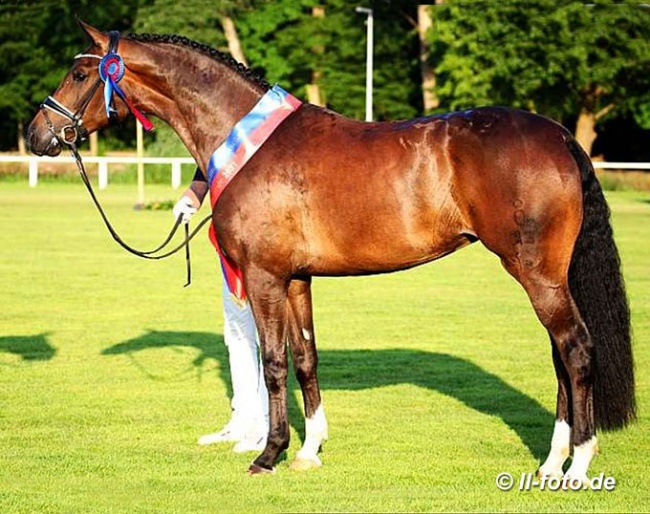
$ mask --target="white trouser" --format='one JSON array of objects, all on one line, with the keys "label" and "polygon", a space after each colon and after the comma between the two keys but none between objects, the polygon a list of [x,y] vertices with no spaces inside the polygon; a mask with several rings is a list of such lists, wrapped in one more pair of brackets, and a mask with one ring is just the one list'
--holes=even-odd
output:
[{"label": "white trouser", "polygon": [[231,403],[232,411],[232,421],[246,428],[257,426],[261,423],[268,425],[268,395],[258,350],[259,344],[255,322],[249,302],[240,305],[234,300],[224,280],[223,293],[224,319],[224,340],[228,350],[233,395]]}]

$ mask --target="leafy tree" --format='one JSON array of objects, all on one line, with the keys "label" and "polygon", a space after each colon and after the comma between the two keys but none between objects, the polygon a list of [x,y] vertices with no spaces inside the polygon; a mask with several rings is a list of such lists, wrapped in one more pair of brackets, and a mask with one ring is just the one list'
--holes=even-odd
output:
[{"label": "leafy tree", "polygon": [[[365,16],[355,13],[354,4],[340,0],[257,0],[251,2],[252,7],[237,20],[245,52],[252,66],[263,71],[271,82],[278,82],[296,94],[303,95],[305,86],[313,81],[315,71],[326,103],[331,108],[359,119],[363,119],[365,110],[366,37]],[[417,55],[418,43],[416,31],[408,19],[416,16],[416,5],[406,2],[371,1],[362,3],[374,10],[375,27],[374,34],[374,111],[377,119],[391,119],[411,117],[421,112],[421,104]],[[313,7],[323,7],[325,16],[312,16]]]},{"label": "leafy tree", "polygon": [[469,3],[455,0],[433,8],[434,27],[430,35],[436,50],[433,57],[438,81],[437,93],[444,107],[456,109],[485,104],[505,104],[532,110],[560,119],[577,118],[576,136],[589,152],[595,137],[595,123],[609,114],[633,111],[638,120],[650,125],[650,45],[648,39],[650,23],[650,9],[638,4],[618,4],[597,0],[590,4],[574,1],[558,3],[553,0],[542,0]]},{"label": "leafy tree", "polygon": [[42,100],[55,89],[64,73],[70,68],[72,57],[88,43],[75,21],[76,16],[100,26],[108,26],[119,30],[129,27],[139,0],[114,0],[99,2],[92,0],[29,0],[0,6],[0,115],[0,148],[5,149],[14,147],[16,143],[16,126],[30,121]]},{"label": "leafy tree", "polygon": [[[222,25],[225,16],[234,20],[248,63],[299,96],[305,96],[305,85],[316,83],[327,106],[361,120],[365,110],[365,16],[355,13],[353,4],[338,0],[196,0],[29,0],[0,4],[0,149],[15,147],[16,124],[29,121],[41,100],[53,91],[75,54],[87,44],[75,23],[76,15],[102,29],[181,34],[226,51],[227,46]],[[650,45],[648,41],[650,8],[641,3],[613,4],[598,0],[590,4],[573,1],[558,4],[551,0],[465,2],[461,0],[442,2],[430,7],[434,25],[428,36],[432,43],[431,62],[435,66],[440,109],[456,109],[485,104],[505,104],[536,111],[564,121],[577,120],[577,137],[588,149],[595,135],[594,124],[613,117],[633,118],[642,126],[650,129]],[[377,119],[411,118],[422,112],[417,35],[418,5],[404,0],[367,0],[358,3],[374,9],[375,27],[374,111]]]},{"label": "leafy tree", "polygon": [[225,50],[226,46],[226,40],[223,34],[221,20],[223,16],[234,14],[247,5],[248,1],[220,0],[209,2],[203,0],[149,0],[139,8],[133,28],[135,32],[164,33],[177,34],[220,49]]}]

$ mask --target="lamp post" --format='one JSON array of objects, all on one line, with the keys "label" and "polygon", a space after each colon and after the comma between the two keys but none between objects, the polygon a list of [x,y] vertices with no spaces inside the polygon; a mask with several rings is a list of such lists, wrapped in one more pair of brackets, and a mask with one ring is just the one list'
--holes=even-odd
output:
[{"label": "lamp post", "polygon": [[373,104],[372,100],[373,88],[373,24],[373,9],[361,7],[356,7],[355,12],[367,15],[367,35],[366,70],[366,121],[373,121]]}]

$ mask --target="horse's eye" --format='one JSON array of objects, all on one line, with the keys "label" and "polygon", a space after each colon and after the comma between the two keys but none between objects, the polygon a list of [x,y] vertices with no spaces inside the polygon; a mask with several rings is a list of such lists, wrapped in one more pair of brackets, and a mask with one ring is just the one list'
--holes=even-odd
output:
[{"label": "horse's eye", "polygon": [[86,81],[87,76],[86,74],[80,71],[77,71],[73,72],[73,80],[77,82],[83,82],[85,79]]}]

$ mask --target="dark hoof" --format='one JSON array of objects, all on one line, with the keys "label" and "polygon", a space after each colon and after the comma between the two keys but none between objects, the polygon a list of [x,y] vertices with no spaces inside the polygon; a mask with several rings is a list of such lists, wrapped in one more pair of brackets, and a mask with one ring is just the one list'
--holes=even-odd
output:
[{"label": "dark hoof", "polygon": [[249,468],[247,472],[247,474],[252,475],[259,475],[272,474],[276,473],[274,468],[268,469],[258,465],[254,463],[252,463]]}]

